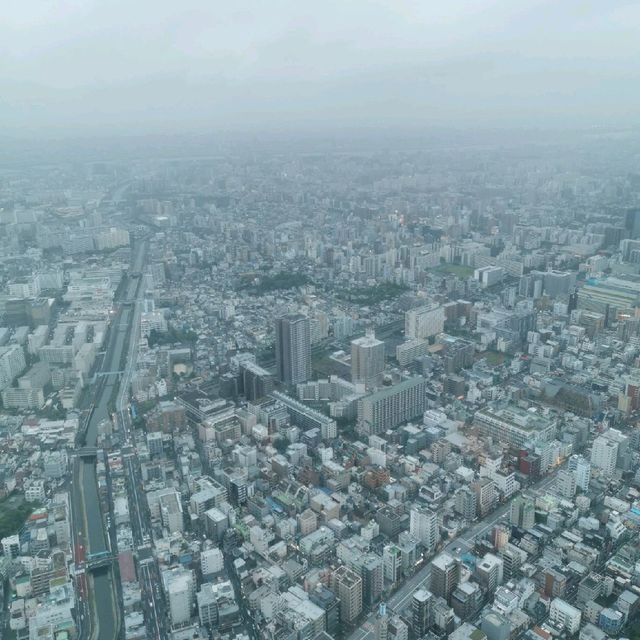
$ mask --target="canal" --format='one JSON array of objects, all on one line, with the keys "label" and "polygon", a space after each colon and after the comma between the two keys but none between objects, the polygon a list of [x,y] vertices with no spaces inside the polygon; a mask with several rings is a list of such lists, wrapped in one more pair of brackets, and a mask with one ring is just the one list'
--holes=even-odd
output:
[{"label": "canal", "polygon": [[[122,356],[128,344],[128,338],[131,332],[132,307],[121,305],[112,321],[105,355],[99,370],[100,375],[96,379],[96,388],[92,412],[86,431],[85,446],[94,448],[97,444],[100,423],[109,417],[111,407],[114,402],[119,389],[121,376],[118,372],[123,365]],[[80,463],[80,481],[81,493],[80,500],[86,525],[85,538],[87,545],[86,554],[109,550],[106,531],[104,526],[98,490],[95,461],[83,459]],[[97,632],[92,635],[101,640],[116,640],[118,633],[117,613],[118,605],[113,570],[109,567],[93,572],[93,610],[97,618],[96,622]],[[135,298],[140,281],[135,277],[127,282],[124,299],[129,301]],[[137,248],[134,268],[140,271],[144,254],[144,243]]]}]

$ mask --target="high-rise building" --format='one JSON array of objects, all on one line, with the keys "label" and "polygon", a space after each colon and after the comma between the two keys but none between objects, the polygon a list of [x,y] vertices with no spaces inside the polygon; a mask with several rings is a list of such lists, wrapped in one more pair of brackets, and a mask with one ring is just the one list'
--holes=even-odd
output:
[{"label": "high-rise building", "polygon": [[0,347],[0,390],[3,390],[11,385],[14,379],[23,372],[26,367],[24,352],[22,347],[16,344]]},{"label": "high-rise building", "polygon": [[379,433],[385,429],[392,428],[421,415],[426,408],[427,397],[426,392],[426,380],[421,376],[416,376],[389,387],[382,389],[358,400],[358,425],[361,430],[370,435]]},{"label": "high-rise building", "polygon": [[325,611],[325,628],[327,633],[334,637],[339,627],[340,621],[340,603],[334,592],[319,583],[314,590],[310,593],[309,597],[311,601]]},{"label": "high-rise building", "polygon": [[376,616],[375,625],[375,640],[388,640],[389,636],[389,617],[387,612],[385,603],[381,603],[378,608],[378,612]]},{"label": "high-rise building", "polygon": [[408,640],[408,626],[399,616],[395,615],[389,618],[388,625],[388,640]]},{"label": "high-rise building", "polygon": [[564,272],[552,270],[544,273],[544,291],[549,297],[553,298],[569,294],[575,287],[576,277],[574,273],[567,271]]},{"label": "high-rise building", "polygon": [[454,509],[461,517],[467,520],[473,520],[477,514],[477,500],[476,493],[466,486],[464,486],[456,492]]},{"label": "high-rise building", "polygon": [[425,634],[431,626],[433,622],[433,603],[434,597],[432,593],[425,589],[419,589],[413,594],[411,608],[411,619],[414,636],[419,638]]},{"label": "high-rise building", "polygon": [[383,573],[385,581],[395,584],[400,579],[402,570],[402,551],[396,544],[387,544],[383,550]]},{"label": "high-rise building", "polygon": [[239,367],[239,372],[238,379],[240,390],[248,401],[253,401],[266,396],[274,390],[273,377],[271,373],[256,364],[252,362],[242,362]]},{"label": "high-rise building", "polygon": [[172,625],[177,625],[190,621],[193,607],[195,602],[195,584],[193,572],[183,567],[176,567],[178,568],[163,570],[162,578],[169,605],[169,613]]},{"label": "high-rise building", "polygon": [[604,433],[596,438],[593,443],[591,455],[591,465],[596,468],[601,470],[606,475],[610,475],[614,473],[618,456],[618,442],[613,439],[608,438]]},{"label": "high-rise building", "polygon": [[458,584],[460,580],[460,563],[448,553],[444,552],[435,557],[431,563],[431,577],[430,590],[436,596],[444,598],[449,603],[451,595]]},{"label": "high-rise building", "polygon": [[410,510],[410,533],[415,538],[427,549],[431,551],[436,547],[438,541],[439,533],[437,514],[429,508],[420,506],[416,506]]},{"label": "high-rise building", "polygon": [[509,542],[500,549],[500,554],[504,564],[504,569],[503,574],[505,579],[509,580],[515,576],[520,568],[527,558],[527,553],[523,550]]},{"label": "high-rise building", "polygon": [[580,488],[583,491],[588,492],[591,475],[591,467],[590,462],[580,455],[573,454],[569,459],[568,468],[574,475],[576,479],[576,486]]},{"label": "high-rise building", "polygon": [[629,448],[629,437],[616,429],[608,429],[595,439],[592,447],[591,462],[592,466],[599,468],[606,474],[612,474],[616,468],[623,470],[629,469],[631,462]]},{"label": "high-rise building", "polygon": [[565,498],[570,499],[575,496],[577,483],[575,475],[569,470],[562,470],[558,472],[556,479],[556,486],[559,495]]},{"label": "high-rise building", "polygon": [[444,308],[436,302],[413,309],[411,309],[405,313],[405,337],[409,339],[424,339],[432,337],[443,332],[444,328],[445,316]]},{"label": "high-rise building", "polygon": [[510,534],[510,527],[503,524],[498,524],[493,527],[491,534],[491,540],[496,550],[500,550],[509,542]]},{"label": "high-rise building", "polygon": [[535,504],[532,498],[523,496],[517,496],[511,501],[510,514],[510,520],[512,524],[523,529],[529,529],[533,527],[535,523]]},{"label": "high-rise building", "polygon": [[628,232],[631,239],[635,239],[640,238],[640,209],[629,209],[625,215],[625,227]]},{"label": "high-rise building", "polygon": [[288,384],[296,384],[304,382],[311,377],[311,343],[309,318],[302,314],[288,314],[276,320],[275,332],[276,336],[276,370],[278,379],[282,382]]},{"label": "high-rise building", "polygon": [[453,592],[451,598],[451,606],[457,616],[463,620],[469,620],[477,614],[480,608],[482,601],[482,590],[478,583],[472,580],[468,580],[459,584]]},{"label": "high-rise building", "polygon": [[495,509],[498,497],[496,483],[492,478],[480,478],[470,486],[476,495],[477,513],[480,517],[483,517]]},{"label": "high-rise building", "polygon": [[3,538],[1,542],[3,555],[7,558],[16,558],[20,553],[20,543],[19,536],[16,534]]},{"label": "high-rise building", "polygon": [[363,605],[368,609],[380,599],[382,592],[384,583],[383,570],[383,561],[381,557],[374,553],[369,553],[358,559],[357,564],[360,570],[360,574],[362,581],[362,597]]},{"label": "high-rise building", "polygon": [[503,578],[503,570],[504,564],[502,559],[492,553],[488,553],[476,564],[475,571],[475,577],[478,583],[488,592],[494,592],[502,582]]},{"label": "high-rise building", "polygon": [[363,587],[362,578],[352,570],[345,566],[340,566],[334,572],[332,576],[332,588],[340,603],[340,618],[343,623],[348,624],[353,624],[362,611],[363,605]]},{"label": "high-rise building", "polygon": [[224,567],[224,559],[221,550],[217,547],[212,547],[201,552],[201,565],[202,573],[205,578],[209,578],[222,572]]},{"label": "high-rise building", "polygon": [[464,485],[455,494],[454,511],[459,514],[463,519],[472,520],[477,516],[477,497],[475,491],[473,491],[471,487]]},{"label": "high-rise building", "polygon": [[447,638],[454,632],[456,625],[455,613],[453,609],[443,597],[435,597],[433,605],[433,622],[434,632],[442,638],[445,633]]},{"label": "high-rise building", "polygon": [[380,385],[384,368],[385,348],[383,342],[375,338],[373,331],[368,331],[364,337],[358,338],[352,341],[351,346],[351,372],[352,382],[365,384],[367,388],[373,388]]}]

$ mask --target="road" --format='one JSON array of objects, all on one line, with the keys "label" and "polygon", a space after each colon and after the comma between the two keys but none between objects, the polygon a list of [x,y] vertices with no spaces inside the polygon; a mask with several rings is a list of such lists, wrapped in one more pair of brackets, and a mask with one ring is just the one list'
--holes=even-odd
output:
[{"label": "road", "polygon": [[[511,501],[508,501],[484,519],[471,527],[452,541],[446,544],[444,550],[454,554],[456,549],[460,548],[463,552],[473,548],[475,540],[479,539],[497,523],[503,520],[509,513]],[[399,614],[407,607],[414,592],[418,589],[423,587],[428,589],[430,585],[431,565],[429,561],[420,571],[406,581],[387,602],[387,609]],[[365,640],[375,638],[375,627],[376,610],[370,614],[362,625],[348,636],[346,640]],[[526,490],[543,490],[549,488],[553,483],[559,469],[530,487]]]},{"label": "road", "polygon": [[239,608],[244,629],[250,640],[257,640],[261,637],[254,617],[249,611],[246,600],[242,591],[240,580],[233,562],[233,554],[229,551],[224,551],[224,562],[226,571],[232,585],[237,603]]},{"label": "road", "polygon": [[[143,486],[141,466],[135,445],[135,441],[129,411],[129,387],[137,360],[140,331],[140,318],[145,290],[143,276],[136,290],[127,292],[127,300],[131,305],[132,319],[128,350],[116,403],[118,426],[124,443],[122,454],[127,484],[130,517],[134,543],[137,552],[138,564],[138,575],[142,591],[142,606],[147,632],[147,637],[161,640],[168,637],[167,621],[161,586],[161,578],[158,564],[151,551],[152,531],[150,514]],[[142,263],[134,271],[142,272]]]},{"label": "road", "polygon": [[[165,612],[164,600],[161,587],[161,577],[157,561],[153,556],[151,547],[152,533],[150,513],[143,488],[140,462],[135,449],[132,445],[128,445],[122,450],[127,482],[127,491],[129,499],[130,518],[134,544],[137,551],[138,567],[138,575],[143,595],[142,604],[147,632],[147,638],[162,640],[168,636],[167,623]],[[129,424],[125,429],[130,430]]]}]

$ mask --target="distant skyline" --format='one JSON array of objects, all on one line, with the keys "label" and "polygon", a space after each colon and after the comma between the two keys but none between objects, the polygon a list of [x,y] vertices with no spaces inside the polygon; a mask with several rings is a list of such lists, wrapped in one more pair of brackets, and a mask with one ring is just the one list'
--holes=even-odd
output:
[{"label": "distant skyline", "polygon": [[640,124],[640,3],[628,2],[522,0],[413,2],[395,0],[304,3],[288,1],[228,3],[195,0],[179,3],[167,1],[25,0],[4,6],[0,34],[0,136],[104,135],[273,130],[319,131],[357,127],[388,129],[404,128],[631,127]]}]

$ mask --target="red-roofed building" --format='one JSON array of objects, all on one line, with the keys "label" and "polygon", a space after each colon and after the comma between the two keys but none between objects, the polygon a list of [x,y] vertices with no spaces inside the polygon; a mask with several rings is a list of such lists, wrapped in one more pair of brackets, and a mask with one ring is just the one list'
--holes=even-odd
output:
[{"label": "red-roofed building", "polygon": [[132,553],[129,551],[124,551],[119,554],[118,559],[120,575],[122,582],[136,582],[136,575],[134,561]]}]

